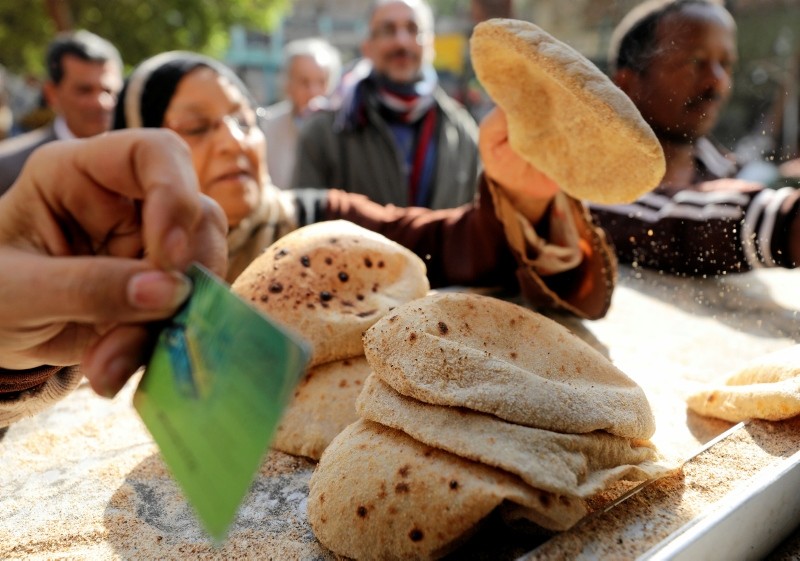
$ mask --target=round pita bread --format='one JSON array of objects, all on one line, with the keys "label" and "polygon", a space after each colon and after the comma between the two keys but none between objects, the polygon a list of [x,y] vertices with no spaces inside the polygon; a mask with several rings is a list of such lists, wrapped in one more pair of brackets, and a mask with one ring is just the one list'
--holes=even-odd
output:
[{"label": "round pita bread", "polygon": [[655,430],[655,421],[647,399],[642,389],[601,354],[560,324],[526,308],[494,298],[468,293],[440,293],[407,303],[382,319],[364,334],[364,351],[374,373],[399,393],[429,404],[463,407],[496,416],[513,423],[557,432],[578,434],[601,430],[628,438],[650,438]]},{"label": "round pita bread", "polygon": [[381,235],[346,221],[337,220],[318,223],[295,230],[274,243],[252,262],[232,284],[232,291],[272,318],[300,333],[313,345],[310,366],[363,355],[361,334],[386,313],[401,304],[427,294],[429,287],[424,262],[411,251]]},{"label": "round pita bread", "polygon": [[441,557],[453,549],[474,530],[479,522],[505,501],[522,507],[520,514],[547,529],[562,530],[574,525],[586,512],[584,503],[579,499],[551,494],[526,485],[515,476],[419,443],[403,433],[376,423],[359,420],[337,436],[324,453],[309,482],[308,517],[314,533],[322,544],[337,554],[355,559],[429,559]]},{"label": "round pita bread", "polygon": [[423,443],[484,464],[496,467],[517,475],[532,487],[560,494],[586,498],[605,489],[618,480],[639,481],[660,477],[674,471],[675,467],[660,463],[654,447],[649,441],[625,438],[598,431],[586,434],[564,434],[505,422],[493,416],[464,409],[427,404],[399,394],[373,375],[367,379],[356,403],[357,412],[362,418],[400,430]]},{"label": "round pita bread", "polygon": [[665,172],[664,155],[658,140],[629,97],[584,56],[531,23],[507,19],[493,19],[477,24],[470,42],[472,62],[479,80],[490,96],[505,112],[508,118],[509,143],[516,152],[553,180],[567,193],[577,198],[608,204],[629,202],[658,186]]},{"label": "round pita bread", "polygon": [[344,428],[359,419],[355,407],[356,400],[371,370],[365,358],[361,356],[328,363],[310,369],[296,388],[294,395],[282,417],[271,447],[290,454],[308,457],[317,461],[328,445]]},{"label": "round pita bread", "polygon": [[752,418],[773,421],[788,419],[800,414],[800,345],[795,345],[752,360],[740,370],[729,376],[725,383],[700,390],[687,397],[688,408],[701,415],[713,417],[733,422],[738,422]]}]

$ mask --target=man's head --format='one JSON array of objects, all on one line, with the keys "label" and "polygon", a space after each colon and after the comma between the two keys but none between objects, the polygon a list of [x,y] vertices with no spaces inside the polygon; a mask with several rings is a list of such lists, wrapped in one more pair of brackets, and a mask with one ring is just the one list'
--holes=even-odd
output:
[{"label": "man's head", "polygon": [[717,122],[721,108],[730,95],[732,80],[732,70],[737,58],[735,21],[720,2],[712,0],[650,0],[631,11],[613,32],[609,54],[609,64],[614,82],[629,95],[661,140],[680,143],[690,143],[711,131]]},{"label": "man's head", "polygon": [[432,63],[434,51],[433,46],[434,33],[433,16],[430,6],[423,0],[376,0],[368,13],[368,37],[362,42],[362,52],[372,63],[376,71],[394,82],[403,83],[412,83],[422,78],[422,64]]},{"label": "man's head", "polygon": [[291,101],[294,114],[298,115],[303,113],[306,109],[310,100],[317,96],[329,94],[334,86],[339,76],[341,64],[339,52],[333,46],[323,39],[303,39],[290,42],[286,46],[284,52],[284,58],[286,66],[285,75],[285,94],[287,99]]},{"label": "man's head", "polygon": [[47,60],[48,79],[44,87],[44,93],[48,103],[58,115],[62,116],[73,135],[82,138],[99,134],[110,129],[117,96],[123,85],[121,58],[116,48],[103,38],[86,31],[78,31],[73,33],[61,34],[48,45]]}]

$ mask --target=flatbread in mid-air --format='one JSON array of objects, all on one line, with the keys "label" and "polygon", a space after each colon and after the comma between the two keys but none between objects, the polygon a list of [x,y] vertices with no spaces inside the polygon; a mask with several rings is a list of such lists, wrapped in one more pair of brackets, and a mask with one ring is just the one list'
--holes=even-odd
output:
[{"label": "flatbread in mid-air", "polygon": [[478,79],[495,103],[503,109],[508,119],[509,144],[517,153],[554,181],[567,193],[576,198],[607,204],[628,203],[658,186],[666,170],[663,151],[655,135],[629,97],[583,55],[532,23],[509,19],[492,19],[476,25],[470,42],[471,58]]}]

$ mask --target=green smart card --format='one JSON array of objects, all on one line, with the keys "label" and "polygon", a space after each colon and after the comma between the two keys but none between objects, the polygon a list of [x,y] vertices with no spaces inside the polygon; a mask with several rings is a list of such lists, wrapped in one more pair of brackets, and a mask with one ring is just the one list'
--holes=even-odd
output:
[{"label": "green smart card", "polygon": [[194,264],[187,274],[193,282],[193,292],[188,301],[163,328],[145,373],[134,395],[134,405],[159,447],[164,460],[206,529],[218,544],[222,541],[264,457],[285,407],[305,369],[310,354],[308,345],[278,326],[229,291],[229,287],[200,266]]}]

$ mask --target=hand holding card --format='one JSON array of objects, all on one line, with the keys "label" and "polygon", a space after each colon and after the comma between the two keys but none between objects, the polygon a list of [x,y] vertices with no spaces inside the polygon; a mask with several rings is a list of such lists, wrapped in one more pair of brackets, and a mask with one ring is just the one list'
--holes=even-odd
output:
[{"label": "hand holding card", "polygon": [[283,411],[297,382],[305,370],[310,353],[308,345],[272,322],[229,291],[229,287],[196,264],[187,272],[194,284],[193,294],[184,306],[163,328],[145,374],[134,396],[134,405],[160,448],[164,460],[206,529],[217,542],[222,541],[271,441]]}]

